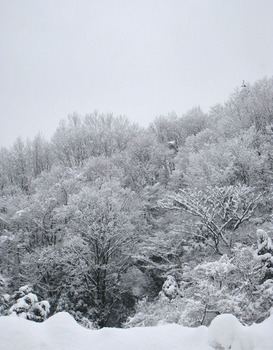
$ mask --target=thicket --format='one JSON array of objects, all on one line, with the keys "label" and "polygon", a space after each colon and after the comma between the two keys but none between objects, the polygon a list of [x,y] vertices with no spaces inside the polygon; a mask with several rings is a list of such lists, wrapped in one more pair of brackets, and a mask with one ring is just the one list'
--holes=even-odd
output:
[{"label": "thicket", "polygon": [[[51,314],[64,310],[70,312],[80,322],[89,327],[142,325],[175,322],[187,325],[208,324],[215,315],[225,312],[233,313],[247,324],[263,321],[273,304],[272,211],[272,185],[273,79],[263,78],[252,85],[246,84],[232,93],[226,103],[213,106],[207,114],[197,107],[180,117],[174,114],[157,117],[146,130],[129,122],[128,118],[94,113],[83,117],[75,114],[61,122],[50,142],[39,134],[32,140],[24,141],[19,137],[10,148],[0,149],[0,232],[1,314],[10,313],[15,309],[7,300],[23,286],[30,285],[40,298],[49,302]],[[33,297],[30,302],[32,310],[39,301]]]}]

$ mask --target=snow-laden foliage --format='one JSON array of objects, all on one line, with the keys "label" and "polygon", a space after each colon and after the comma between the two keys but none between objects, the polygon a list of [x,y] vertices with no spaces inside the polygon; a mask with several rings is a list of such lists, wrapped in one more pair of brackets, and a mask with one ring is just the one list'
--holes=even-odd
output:
[{"label": "snow-laden foliage", "polygon": [[185,286],[185,297],[192,297],[201,303],[202,307],[199,312],[199,319],[208,324],[216,314],[229,313],[233,313],[242,323],[250,324],[253,322],[259,322],[267,316],[269,311],[273,304],[268,298],[268,294],[264,290],[260,283],[261,277],[258,265],[255,260],[255,252],[252,248],[244,247],[237,245],[233,250],[233,258],[228,258],[225,254],[217,261],[199,264],[190,274],[191,283]]},{"label": "snow-laden foliage", "polygon": [[50,303],[46,300],[39,301],[37,295],[33,293],[33,289],[28,285],[20,287],[18,291],[17,291],[11,295],[3,295],[5,302],[4,306],[1,313],[4,315],[16,316],[30,320],[37,321],[35,322],[40,322],[44,321],[47,317],[50,311]]},{"label": "snow-laden foliage", "polygon": [[174,299],[177,296],[178,292],[178,286],[176,281],[174,277],[172,276],[168,276],[166,281],[164,283],[162,287],[162,291],[161,293],[166,296],[166,297],[170,299]]},{"label": "snow-laden foliage", "polygon": [[260,308],[269,309],[273,304],[273,246],[272,241],[268,234],[263,230],[259,229],[257,232],[258,243],[258,247],[256,251],[255,258],[258,264],[258,271],[261,284],[259,287],[260,289],[260,295],[264,295],[266,298],[260,300]]},{"label": "snow-laden foliage", "polygon": [[[134,193],[128,189],[122,189],[118,182],[112,182],[102,184],[98,183],[88,187],[83,187],[80,192],[72,196],[68,205],[75,208],[74,214],[67,229],[67,242],[63,245],[66,252],[65,260],[70,262],[65,271],[66,279],[65,284],[66,288],[60,295],[57,306],[57,310],[67,310],[68,304],[70,311],[81,314],[89,319],[102,325],[107,321],[111,322],[115,310],[125,303],[126,293],[128,289],[122,280],[122,276],[130,266],[130,257],[133,244],[139,238],[133,222],[142,214],[137,204],[137,199]],[[116,314],[116,319],[120,316]]]},{"label": "snow-laden foliage", "polygon": [[0,315],[4,314],[6,309],[8,308],[8,303],[10,299],[10,296],[7,292],[6,294],[7,284],[6,280],[0,273]]},{"label": "snow-laden foliage", "polygon": [[259,229],[258,231],[257,229],[258,247],[256,253],[256,260],[260,261],[260,263],[264,265],[265,269],[266,269],[265,276],[267,278],[273,277],[273,244],[271,239],[268,235],[264,230]]},{"label": "snow-laden foliage", "polygon": [[[158,297],[154,302],[150,303],[145,299],[139,302],[136,308],[136,314],[127,320],[126,327],[139,326],[153,326],[159,324],[172,323],[176,323],[188,326],[198,326],[204,324],[208,325],[217,314],[230,313],[234,315],[244,324],[251,324],[254,322],[260,322],[268,317],[270,308],[273,306],[273,279],[268,277],[268,270],[264,268],[264,260],[256,258],[261,248],[270,246],[270,240],[267,234],[262,230],[258,230],[258,249],[255,250],[251,247],[245,247],[238,245],[232,249],[232,258],[225,255],[221,256],[218,260],[201,263],[193,269],[184,269],[184,274],[179,288],[174,278],[170,275],[166,280]],[[262,235],[267,241],[266,246],[265,243],[259,244]]]}]

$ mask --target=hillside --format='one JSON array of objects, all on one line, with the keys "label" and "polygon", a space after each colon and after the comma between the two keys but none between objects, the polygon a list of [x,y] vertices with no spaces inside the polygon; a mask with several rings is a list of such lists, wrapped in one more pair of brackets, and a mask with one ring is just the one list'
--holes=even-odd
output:
[{"label": "hillside", "polygon": [[32,140],[17,139],[12,147],[0,149],[0,315],[14,314],[41,321],[60,312],[68,312],[81,324],[91,328],[152,326],[174,323],[187,327],[208,326],[218,314],[234,314],[245,325],[260,323],[268,317],[273,298],[272,191],[273,158],[272,149],[273,78],[264,78],[251,85],[247,83],[233,91],[225,104],[212,106],[207,114],[196,106],[180,117],[175,114],[157,117],[149,127],[142,128],[132,123],[125,117],[95,112],[84,116],[74,114],[61,122],[50,142],[39,134]]}]

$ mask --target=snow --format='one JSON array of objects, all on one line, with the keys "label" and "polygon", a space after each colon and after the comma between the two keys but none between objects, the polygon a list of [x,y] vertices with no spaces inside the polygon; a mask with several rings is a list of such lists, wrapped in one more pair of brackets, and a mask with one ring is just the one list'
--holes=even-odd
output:
[{"label": "snow", "polygon": [[3,294],[2,296],[4,301],[7,302],[9,302],[10,298],[10,295],[8,294]]},{"label": "snow", "polygon": [[31,292],[32,290],[32,288],[28,285],[24,285],[26,286],[23,286],[19,288],[19,292],[22,294],[27,294]]},{"label": "snow", "polygon": [[211,323],[208,330],[208,342],[212,347],[213,349],[226,350],[273,350],[273,337],[272,333],[273,327],[273,311],[270,317],[260,324],[254,324],[248,327],[244,327],[237,319],[235,316],[228,314],[223,314],[216,317]]},{"label": "snow", "polygon": [[9,311],[10,313],[15,312],[20,312],[20,310],[28,310],[32,304],[33,304],[39,301],[36,295],[32,293],[29,293],[23,297],[18,299],[16,304],[15,304],[11,307]]},{"label": "snow", "polygon": [[45,319],[50,310],[50,305],[48,301],[42,301],[37,303],[33,306],[33,310],[34,312],[37,311],[39,315],[40,315]]},{"label": "snow", "polygon": [[88,350],[92,349],[101,350],[164,350],[168,349],[177,350],[211,350],[215,349],[222,350],[273,350],[273,337],[272,333],[273,325],[273,315],[262,323],[253,325],[249,327],[244,327],[233,315],[221,315],[216,317],[208,328],[204,326],[196,328],[189,328],[174,324],[155,327],[143,327],[126,329],[110,328],[106,328],[99,330],[89,330],[78,325],[72,316],[65,312],[61,312],[53,316],[43,323],[37,323],[17,317],[4,316],[0,317],[0,344],[1,350]]},{"label": "snow", "polygon": [[248,343],[247,338],[244,337],[245,330],[244,328],[235,316],[228,314],[222,314],[214,319],[211,323],[208,333],[208,341],[211,346],[216,349],[240,349],[245,350],[249,349],[250,350],[254,348]]}]

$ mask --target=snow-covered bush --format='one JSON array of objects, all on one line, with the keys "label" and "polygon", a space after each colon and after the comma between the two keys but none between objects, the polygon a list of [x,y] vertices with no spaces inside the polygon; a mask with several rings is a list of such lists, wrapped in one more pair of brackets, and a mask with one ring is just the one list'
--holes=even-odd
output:
[{"label": "snow-covered bush", "polygon": [[160,295],[168,297],[169,299],[173,299],[177,296],[178,292],[178,285],[174,277],[172,276],[168,276],[166,281],[164,283],[162,287],[162,292],[161,290]]},{"label": "snow-covered bush", "polygon": [[8,315],[15,316],[38,322],[42,322],[46,319],[48,315],[50,310],[50,306],[49,302],[45,300],[39,302],[37,295],[33,293],[32,289],[28,284],[19,288],[19,290],[12,294],[7,302],[5,310],[3,313]]}]

